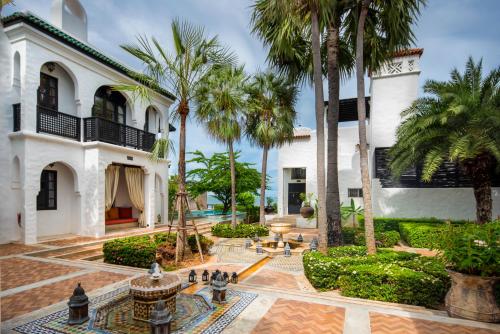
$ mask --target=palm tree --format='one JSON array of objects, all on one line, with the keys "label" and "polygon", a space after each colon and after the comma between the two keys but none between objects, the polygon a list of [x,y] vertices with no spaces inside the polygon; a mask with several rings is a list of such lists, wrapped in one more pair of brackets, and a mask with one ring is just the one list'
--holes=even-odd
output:
[{"label": "palm tree", "polygon": [[235,63],[236,57],[220,44],[217,36],[211,38],[207,37],[203,27],[174,19],[171,25],[173,41],[173,53],[169,52],[167,48],[162,47],[156,38],[138,37],[138,45],[122,45],[123,49],[140,60],[145,66],[145,74],[137,75],[137,80],[143,85],[121,85],[119,89],[132,91],[135,95],[145,99],[150,99],[151,90],[146,87],[166,87],[178,98],[174,108],[173,116],[180,119],[179,144],[179,155],[178,168],[179,184],[178,199],[179,197],[176,261],[183,260],[187,249],[186,221],[184,201],[187,197],[186,188],[186,163],[185,158],[186,136],[186,123],[190,109],[190,105],[201,79],[215,66],[231,64]]},{"label": "palm tree", "polygon": [[296,114],[294,107],[297,99],[298,89],[289,79],[283,76],[270,71],[255,74],[247,89],[249,95],[247,103],[247,119],[246,130],[248,138],[254,143],[263,148],[260,199],[260,224],[265,224],[265,198],[267,170],[267,163],[268,151],[273,148],[279,147],[293,139],[293,131]]},{"label": "palm tree", "polygon": [[368,160],[368,150],[366,130],[365,85],[364,79],[365,69],[374,70],[382,64],[385,59],[389,58],[392,53],[398,49],[406,47],[413,42],[414,36],[411,28],[419,13],[420,6],[425,4],[425,0],[384,0],[380,1],[366,0],[353,0],[354,5],[350,14],[351,20],[347,20],[352,41],[355,46],[356,64],[357,94],[358,125],[359,137],[360,165],[363,194],[363,198],[365,221],[365,235],[368,255],[376,253],[371,195],[371,189]]},{"label": "palm tree", "polygon": [[493,70],[484,78],[482,71],[482,61],[476,63],[469,57],[462,75],[456,68],[451,71],[451,79],[445,82],[430,80],[425,83],[423,91],[431,96],[417,99],[409,108],[402,113],[404,120],[397,130],[397,140],[390,152],[392,158],[391,169],[398,177],[402,172],[423,162],[422,171],[422,180],[429,182],[442,164],[447,161],[457,162],[464,174],[470,177],[476,201],[476,222],[481,224],[492,220],[491,177],[494,165],[500,163],[500,66]]},{"label": "palm tree", "polygon": [[204,124],[209,134],[218,141],[228,146],[231,175],[231,197],[232,225],[234,229],[237,223],[236,216],[236,181],[235,158],[233,144],[241,138],[243,120],[243,116],[245,105],[245,84],[247,80],[243,67],[224,66],[215,68],[204,77],[196,90],[197,112],[198,121]]},{"label": "palm tree", "polygon": [[[319,235],[319,251],[326,252],[327,246],[327,237],[325,185],[325,159],[324,110],[323,84],[320,35],[320,17],[323,13],[320,9],[325,1],[319,0],[278,1],[270,0],[258,0],[253,6],[254,10],[252,16],[253,32],[259,36],[269,48],[268,60],[275,66],[285,63],[280,69],[289,73],[291,78],[298,77],[304,79],[312,75],[315,97],[315,113],[317,134],[317,164],[318,212],[317,216]],[[292,63],[287,62],[291,57],[298,61]],[[301,55],[299,50],[305,51]]]}]

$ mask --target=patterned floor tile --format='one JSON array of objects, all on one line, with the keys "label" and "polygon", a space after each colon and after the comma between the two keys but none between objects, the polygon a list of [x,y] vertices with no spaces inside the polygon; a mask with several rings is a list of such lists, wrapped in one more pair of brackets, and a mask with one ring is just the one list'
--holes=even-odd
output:
[{"label": "patterned floor tile", "polygon": [[25,285],[35,283],[39,281],[83,270],[81,268],[32,260],[14,257],[15,258],[0,259],[0,291],[3,291]]},{"label": "patterned floor tile", "polygon": [[299,286],[294,275],[286,273],[274,271],[269,269],[263,269],[254,274],[243,282],[256,285],[260,285],[268,287],[274,287],[284,289],[296,290],[300,290]]},{"label": "patterned floor tile", "polygon": [[1,320],[7,320],[65,300],[69,299],[77,283],[81,282],[83,287],[87,293],[91,291],[119,281],[125,280],[129,276],[110,272],[94,272],[61,281],[7,296],[1,299]]},{"label": "patterned floor tile", "polygon": [[409,318],[375,313],[370,313],[371,334],[376,334],[433,334],[498,334],[500,331],[500,325],[498,330],[492,330],[445,323],[427,320]]},{"label": "patterned floor tile", "polygon": [[252,333],[281,334],[295,333],[308,334],[315,334],[319,333],[326,334],[341,334],[343,331],[344,323],[345,309],[321,304],[282,299],[278,299],[271,307],[270,309],[260,321],[254,329]]},{"label": "patterned floor tile", "polygon": [[1,244],[0,247],[0,256],[4,256],[21,254],[29,252],[31,252],[44,249],[44,248],[37,246],[27,245],[14,243],[10,243],[8,244]]}]

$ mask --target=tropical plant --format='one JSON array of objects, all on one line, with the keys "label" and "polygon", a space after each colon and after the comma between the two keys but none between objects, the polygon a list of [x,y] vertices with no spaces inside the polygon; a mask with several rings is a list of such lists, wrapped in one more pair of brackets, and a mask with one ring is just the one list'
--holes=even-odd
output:
[{"label": "tropical plant", "polygon": [[[209,158],[199,151],[192,152],[193,158],[187,162],[196,164],[196,167],[190,170],[187,174],[188,179],[187,188],[191,196],[195,197],[206,192],[210,192],[217,199],[223,204],[223,213],[227,212],[231,206],[232,192],[232,187],[230,167],[230,163],[228,153],[215,153]],[[249,163],[238,162],[239,152],[235,152],[236,190],[237,199],[239,194],[248,192],[256,194],[260,184],[261,175],[257,170],[252,167],[253,165]]]},{"label": "tropical plant", "polygon": [[248,139],[259,146],[263,148],[262,163],[260,201],[260,224],[265,224],[265,197],[267,170],[267,165],[268,151],[273,148],[279,147],[293,139],[293,128],[296,115],[294,107],[297,99],[298,89],[289,79],[282,75],[277,74],[271,71],[256,73],[251,80],[247,90],[248,94],[246,131]]},{"label": "tropical plant", "polygon": [[[253,26],[253,32],[257,34],[269,48],[268,59],[272,65],[289,74],[293,78],[312,78],[315,95],[315,109],[317,145],[317,172],[318,206],[319,251],[326,252],[327,246],[327,238],[325,186],[325,162],[324,109],[323,83],[320,36],[320,16],[325,12],[320,10],[323,0],[276,1],[272,0],[258,0],[253,6],[252,22]],[[282,62],[291,56],[296,62]]]},{"label": "tropical plant", "polygon": [[[181,199],[186,198],[186,170],[185,166],[186,124],[190,109],[190,105],[201,79],[211,71],[213,66],[230,65],[235,63],[236,57],[219,43],[217,36],[208,38],[203,27],[174,19],[171,25],[173,41],[173,53],[169,52],[167,48],[162,47],[157,39],[153,38],[149,39],[141,36],[137,38],[139,45],[122,45],[123,49],[141,61],[145,66],[145,73],[136,76],[141,85],[121,85],[118,89],[127,90],[144,99],[150,100],[152,92],[148,87],[167,87],[177,98],[174,110],[173,116],[180,119],[179,140],[179,160],[178,164],[179,182],[179,195]],[[186,221],[184,203],[188,201],[180,200],[180,204],[178,221],[179,231],[177,238],[176,262],[183,259],[187,246]]]},{"label": "tropical plant", "polygon": [[425,0],[398,0],[394,1],[384,0],[351,0],[354,5],[346,20],[346,31],[355,47],[356,63],[357,99],[360,163],[364,207],[366,244],[368,253],[373,255],[376,251],[371,196],[371,188],[368,161],[368,150],[366,128],[365,87],[364,77],[366,69],[375,70],[398,49],[408,47],[414,40],[414,35],[411,28],[419,14],[420,7],[425,4]]},{"label": "tropical plant", "polygon": [[451,72],[451,79],[445,82],[430,80],[425,83],[424,92],[431,95],[416,100],[401,116],[405,118],[397,131],[397,140],[390,152],[392,157],[391,168],[395,176],[400,176],[407,169],[418,165],[422,162],[422,179],[428,182],[445,161],[457,162],[461,171],[471,179],[476,202],[476,221],[481,224],[492,220],[491,178],[494,166],[500,162],[500,67],[493,70],[484,78],[482,71],[482,61],[476,63],[469,57],[463,74],[456,69]]},{"label": "tropical plant", "polygon": [[243,66],[236,67],[228,66],[214,67],[201,81],[197,88],[196,96],[197,106],[197,120],[205,126],[210,136],[223,144],[227,145],[229,154],[231,177],[231,197],[232,227],[236,228],[236,172],[235,168],[234,143],[240,140],[241,136],[245,104],[245,84],[247,80]]},{"label": "tropical plant", "polygon": [[316,201],[314,197],[314,193],[300,193],[299,196],[302,202],[302,206],[311,207],[314,205]]},{"label": "tropical plant", "polygon": [[353,227],[357,228],[356,223],[356,218],[358,215],[362,215],[364,213],[364,209],[360,206],[356,206],[354,201],[351,197],[351,201],[349,206],[345,206],[341,205],[341,212],[342,218],[346,220],[352,217],[352,219]]}]

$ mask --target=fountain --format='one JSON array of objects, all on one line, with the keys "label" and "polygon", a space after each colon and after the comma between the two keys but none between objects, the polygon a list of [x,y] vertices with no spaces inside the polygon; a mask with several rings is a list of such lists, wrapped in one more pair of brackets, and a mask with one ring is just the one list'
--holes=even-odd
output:
[{"label": "fountain", "polygon": [[277,247],[280,248],[284,248],[283,235],[288,233],[291,231],[292,225],[291,223],[272,223],[271,226],[271,231],[278,234],[279,236],[279,240],[277,243]]},{"label": "fountain", "polygon": [[141,276],[130,281],[130,294],[133,299],[133,315],[134,319],[144,321],[149,321],[151,313],[154,309],[156,304],[159,300],[163,300],[171,314],[175,314],[176,308],[176,297],[181,288],[181,280],[175,275],[166,275],[162,274],[157,263],[155,263],[150,271],[150,275]]}]

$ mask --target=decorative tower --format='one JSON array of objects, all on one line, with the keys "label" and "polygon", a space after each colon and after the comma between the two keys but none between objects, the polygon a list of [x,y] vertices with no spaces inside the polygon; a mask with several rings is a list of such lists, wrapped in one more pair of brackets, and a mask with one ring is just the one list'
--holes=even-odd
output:
[{"label": "decorative tower", "polygon": [[85,10],[79,0],[53,0],[51,8],[51,20],[54,25],[67,33],[84,42],[87,42],[87,15]]}]

